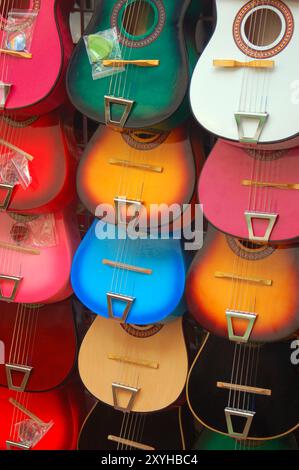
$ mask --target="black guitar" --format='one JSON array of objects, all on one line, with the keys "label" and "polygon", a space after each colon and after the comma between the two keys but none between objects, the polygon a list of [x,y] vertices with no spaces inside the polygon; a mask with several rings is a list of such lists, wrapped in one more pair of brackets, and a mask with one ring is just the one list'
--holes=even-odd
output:
[{"label": "black guitar", "polygon": [[286,434],[298,427],[299,423],[299,375],[298,366],[291,364],[291,354],[290,341],[278,343],[268,343],[264,345],[234,343],[208,334],[204,343],[197,355],[190,370],[187,382],[187,396],[190,409],[196,418],[208,428],[236,438],[261,439],[270,439]]},{"label": "black guitar", "polygon": [[78,441],[78,450],[85,450],[184,450],[191,447],[194,438],[192,417],[187,407],[176,407],[154,413],[125,413],[98,401],[93,408],[82,426]]}]

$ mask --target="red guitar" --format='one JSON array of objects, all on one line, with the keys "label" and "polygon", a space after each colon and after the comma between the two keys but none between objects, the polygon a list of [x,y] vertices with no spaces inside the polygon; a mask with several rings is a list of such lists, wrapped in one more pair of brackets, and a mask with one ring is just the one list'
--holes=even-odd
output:
[{"label": "red guitar", "polygon": [[42,214],[59,210],[75,198],[75,178],[76,162],[73,154],[77,154],[71,127],[59,110],[41,117],[32,117],[25,120],[14,120],[4,115],[0,119],[0,209],[23,213]]},{"label": "red guitar", "polygon": [[[0,407],[1,411],[0,424],[0,450],[75,450],[77,441],[85,410],[83,392],[80,384],[71,382],[64,386],[49,392],[39,393],[21,393],[10,390],[4,387],[0,387]],[[45,368],[44,373],[48,373]]]},{"label": "red guitar", "polygon": [[[68,21],[70,10],[75,0],[10,0],[1,2],[0,21],[0,108],[10,113],[17,111],[27,115],[46,113],[60,105],[66,99],[65,84],[65,75],[67,64],[73,47]],[[25,15],[20,13],[16,17],[16,21],[11,20],[12,12],[25,11]]]},{"label": "red guitar", "polygon": [[74,210],[71,206],[64,210],[47,216],[23,216],[14,214],[0,213],[0,300],[22,303],[46,303],[57,302],[66,298],[73,292],[70,283],[70,271],[74,253],[80,241],[79,231],[76,223]]},{"label": "red guitar", "polygon": [[286,150],[269,151],[253,149],[242,149],[223,140],[218,140],[204,166],[199,181],[199,198],[204,210],[204,214],[211,224],[220,230],[232,236],[250,240],[254,242],[279,242],[294,239],[299,236],[299,146]]},{"label": "red guitar", "polygon": [[0,307],[1,312],[0,319],[0,340],[4,346],[4,364],[0,364],[0,385],[19,391],[27,391],[42,392],[55,388],[67,379],[73,369],[77,352],[77,341],[71,299],[51,305],[27,304],[20,304],[1,302]]}]

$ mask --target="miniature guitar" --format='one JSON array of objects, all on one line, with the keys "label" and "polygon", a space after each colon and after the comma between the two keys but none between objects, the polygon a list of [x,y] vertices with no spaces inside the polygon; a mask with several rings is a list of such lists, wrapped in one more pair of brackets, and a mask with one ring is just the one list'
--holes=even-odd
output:
[{"label": "miniature guitar", "polygon": [[7,2],[2,2],[0,17],[0,109],[11,115],[16,113],[29,116],[47,113],[62,104],[66,100],[65,81],[66,69],[73,47],[69,26],[69,14],[75,0],[14,0]]}]

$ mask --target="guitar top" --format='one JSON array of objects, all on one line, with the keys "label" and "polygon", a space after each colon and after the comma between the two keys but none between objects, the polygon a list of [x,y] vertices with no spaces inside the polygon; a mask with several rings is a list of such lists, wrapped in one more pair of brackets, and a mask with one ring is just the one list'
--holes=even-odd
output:
[{"label": "guitar top", "polygon": [[[121,54],[121,61],[131,61],[124,64],[124,71],[120,71],[120,63],[114,63],[117,72],[94,80],[83,37],[79,42],[71,59],[67,79],[68,92],[72,102],[82,113],[99,122],[122,128],[171,129],[188,117],[188,107],[184,106],[180,108],[186,96],[189,78],[188,59],[183,31],[183,21],[190,0],[174,0],[170,3],[159,0],[144,1],[124,0],[102,1],[98,2],[93,16],[85,32],[87,36],[116,27]],[[138,66],[136,61],[154,61],[155,66]]]},{"label": "guitar top", "polygon": [[[43,214],[58,211],[75,199],[75,178],[76,162],[71,145],[74,138],[65,118],[60,110],[40,117],[32,117],[25,120],[16,120],[0,114],[0,126],[1,130],[0,149],[1,154],[0,163],[0,183],[1,209],[28,214]],[[14,164],[18,164],[22,171],[22,177],[14,184],[18,178],[10,176]],[[29,175],[29,182],[25,177]]]},{"label": "guitar top", "polygon": [[[20,2],[14,0],[2,8],[0,19],[0,36],[2,48],[0,52],[0,94],[1,108],[8,113],[18,113],[23,115],[44,114],[59,106],[66,100],[65,81],[66,67],[73,48],[72,40],[69,27],[69,14],[75,0],[29,0],[26,4],[28,10],[21,10],[25,15],[29,13],[29,17],[24,16],[19,21],[20,25],[17,30],[10,24],[9,19],[11,10],[20,10]],[[16,30],[20,34],[10,43],[8,33],[12,36],[16,36]]]},{"label": "guitar top", "polygon": [[196,119],[209,131],[223,138],[247,144],[269,145],[275,142],[275,148],[284,147],[286,141],[298,136],[299,107],[298,106],[296,81],[299,74],[299,65],[296,59],[299,33],[296,23],[299,13],[299,6],[297,2],[290,1],[268,0],[262,3],[251,0],[242,3],[231,0],[216,0],[217,10],[217,25],[211,40],[201,56],[193,73],[190,90],[191,106]]},{"label": "guitar top", "polygon": [[87,389],[97,398],[105,403],[123,411],[150,412],[163,409],[175,402],[183,391],[188,370],[188,361],[182,326],[182,319],[180,318],[163,325],[138,326],[121,324],[115,321],[97,317],[85,336],[79,352],[79,372],[82,380]]},{"label": "guitar top", "polygon": [[62,387],[51,391],[40,393],[20,393],[11,391],[4,387],[0,387],[1,424],[0,435],[0,450],[75,450],[79,432],[82,424],[84,411],[84,397],[81,386],[73,381]]},{"label": "guitar top", "polygon": [[289,341],[258,346],[254,344],[247,345],[237,344],[224,339],[208,335],[190,370],[187,383],[187,392],[188,402],[192,412],[199,421],[210,429],[235,438],[262,439],[271,439],[283,436],[299,426],[299,381],[298,366],[292,365],[290,358],[291,350]]},{"label": "guitar top", "polygon": [[20,304],[1,302],[0,307],[1,311],[0,322],[0,340],[5,344],[5,364],[0,364],[0,382],[1,386],[16,387],[19,391],[23,389],[27,391],[42,392],[55,388],[65,381],[72,371],[75,364],[77,349],[77,341],[73,313],[70,299],[56,304],[46,305]]},{"label": "guitar top", "polygon": [[106,226],[104,222],[95,220],[80,245],[74,257],[71,275],[71,280],[74,291],[80,301],[93,312],[106,318],[113,317],[131,324],[146,325],[162,321],[172,315],[181,315],[185,312],[184,295],[186,268],[184,255],[180,240],[172,238],[168,239],[152,239],[148,237],[144,238],[131,239],[122,225],[115,227],[111,225]]},{"label": "guitar top", "polygon": [[261,342],[278,341],[289,336],[297,330],[299,325],[299,300],[297,286],[299,281],[298,260],[299,251],[297,245],[284,245],[272,246],[244,241],[225,235],[210,226],[204,245],[195,257],[188,274],[186,293],[189,310],[197,321],[207,330],[217,335],[236,341],[257,341]]},{"label": "guitar top", "polygon": [[184,408],[173,408],[160,412],[147,414],[133,413],[127,413],[125,414],[99,402],[95,405],[86,419],[83,425],[79,436],[78,445],[79,450],[161,450],[184,450],[189,447],[188,436],[192,427],[192,421]]},{"label": "guitar top", "polygon": [[[158,212],[158,207],[154,210],[152,205],[188,204],[192,198],[194,191],[196,172],[194,161],[194,156],[200,167],[203,160],[203,152],[194,152],[193,141],[199,136],[189,136],[188,129],[182,128],[175,129],[169,133],[157,133],[141,131],[117,133],[106,127],[100,126],[88,145],[80,161],[77,177],[77,187],[79,196],[84,205],[94,214],[99,204],[117,205],[115,199],[119,198],[118,207],[122,212],[123,199],[143,205],[139,209],[139,226],[142,227],[142,219],[149,223],[149,214],[153,216],[151,222],[153,227],[153,219],[159,221]],[[109,215],[106,220],[110,223],[115,223],[115,218],[110,220]],[[175,215],[177,219],[182,213],[182,209]]]},{"label": "guitar top", "polygon": [[0,272],[1,300],[20,303],[48,303],[57,302],[70,296],[72,292],[70,281],[70,272],[73,255],[80,241],[79,231],[75,224],[73,208],[69,207],[65,210],[43,217],[9,215],[5,213],[0,213]]},{"label": "guitar top", "polygon": [[211,224],[220,230],[233,236],[257,242],[277,242],[295,239],[299,236],[299,183],[299,146],[286,150],[269,151],[253,149],[242,149],[219,139],[214,147],[203,168],[199,181],[198,191],[199,199],[203,206],[204,214]]}]

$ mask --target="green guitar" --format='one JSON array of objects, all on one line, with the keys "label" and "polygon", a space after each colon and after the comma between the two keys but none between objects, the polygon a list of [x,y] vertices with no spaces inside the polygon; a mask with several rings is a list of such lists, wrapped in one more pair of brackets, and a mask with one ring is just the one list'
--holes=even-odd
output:
[{"label": "green guitar", "polygon": [[[194,53],[189,50],[195,47],[190,38],[190,31],[194,29],[194,12],[201,12],[201,0],[188,0],[99,0],[92,19],[85,32],[85,37],[80,40],[75,50],[69,66],[67,81],[68,92],[73,105],[90,118],[116,128],[142,128],[168,130],[178,125],[186,119],[190,112],[188,101],[188,90],[190,74],[194,65]],[[191,4],[192,14],[188,28],[188,8]],[[186,33],[188,29],[188,35],[186,45]]]},{"label": "green guitar", "polygon": [[198,450],[296,450],[298,449],[295,437],[292,433],[280,438],[271,440],[263,441],[236,440],[230,437],[205,429],[199,437],[194,448]]}]

